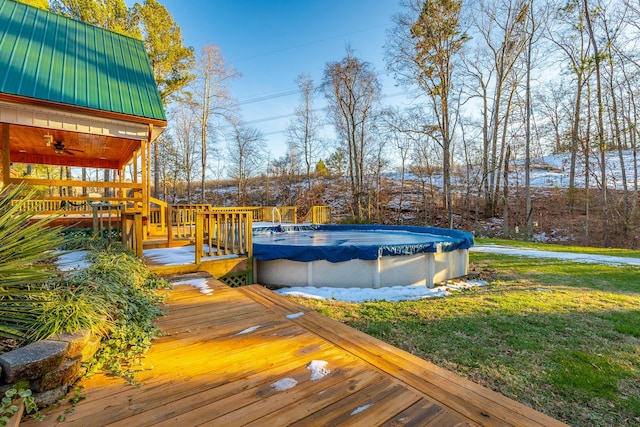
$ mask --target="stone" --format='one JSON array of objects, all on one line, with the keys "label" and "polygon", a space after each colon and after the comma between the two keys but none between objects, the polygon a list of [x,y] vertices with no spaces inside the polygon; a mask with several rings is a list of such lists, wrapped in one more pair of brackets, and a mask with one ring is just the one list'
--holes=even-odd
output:
[{"label": "stone", "polygon": [[9,383],[13,383],[25,379],[31,380],[37,378],[59,366],[63,359],[68,346],[67,342],[45,340],[32,343],[28,345],[0,355],[0,365],[2,368],[2,377],[4,382]]},{"label": "stone", "polygon": [[82,355],[84,349],[92,339],[93,335],[89,329],[83,329],[72,334],[70,333],[63,333],[58,336],[55,336],[49,339],[52,340],[66,342],[69,344],[65,356],[70,359],[74,359]]},{"label": "stone", "polygon": [[100,347],[101,341],[101,337],[92,335],[88,341],[83,348],[81,354],[81,361],[84,362],[91,360]]},{"label": "stone", "polygon": [[35,392],[43,392],[55,389],[61,386],[75,383],[81,377],[81,360],[79,356],[76,359],[66,360],[56,369],[47,373],[36,379],[31,381],[31,389]]},{"label": "stone", "polygon": [[69,387],[65,384],[55,389],[40,393],[36,393],[33,395],[36,405],[40,408],[44,408],[52,405],[58,402],[66,396]]}]

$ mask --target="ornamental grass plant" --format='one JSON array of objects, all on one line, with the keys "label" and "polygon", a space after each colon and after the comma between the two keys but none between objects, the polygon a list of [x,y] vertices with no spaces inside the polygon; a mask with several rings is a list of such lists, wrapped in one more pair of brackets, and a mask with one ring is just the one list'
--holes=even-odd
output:
[{"label": "ornamental grass plant", "polygon": [[[86,328],[102,339],[101,348],[88,366],[89,372],[104,369],[131,380],[131,369],[139,364],[141,356],[148,350],[158,331],[152,320],[161,313],[160,304],[163,298],[156,293],[157,289],[167,287],[168,283],[152,274],[147,267],[120,243],[98,238],[85,239],[79,238],[65,239],[62,228],[50,226],[55,217],[35,218],[38,213],[33,202],[35,191],[23,185],[6,187],[0,195],[0,354],[33,341],[44,339],[66,332],[72,333]],[[86,251],[87,266],[70,271],[60,271],[54,262],[63,247]]]},{"label": "ornamental grass plant", "polygon": [[0,192],[0,338],[19,345],[30,340],[38,326],[42,312],[42,302],[50,298],[51,292],[48,283],[57,273],[51,261],[57,256],[55,252],[62,244],[63,238],[60,228],[50,228],[49,226],[54,217],[49,217],[33,220],[39,212],[31,202],[36,194],[34,190],[22,185],[18,186],[9,186]]}]

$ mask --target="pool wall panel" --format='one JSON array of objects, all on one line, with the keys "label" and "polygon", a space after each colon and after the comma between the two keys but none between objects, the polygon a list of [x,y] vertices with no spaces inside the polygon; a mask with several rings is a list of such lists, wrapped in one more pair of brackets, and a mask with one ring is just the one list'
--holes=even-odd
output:
[{"label": "pool wall panel", "polygon": [[463,249],[447,252],[427,253],[404,256],[387,256],[375,261],[370,261],[357,259],[335,263],[323,260],[312,261],[308,263],[281,259],[268,261],[256,260],[255,265],[256,282],[263,285],[282,286],[345,287],[368,288],[398,286],[419,285],[431,287],[443,281],[464,276],[468,273],[468,251]]}]

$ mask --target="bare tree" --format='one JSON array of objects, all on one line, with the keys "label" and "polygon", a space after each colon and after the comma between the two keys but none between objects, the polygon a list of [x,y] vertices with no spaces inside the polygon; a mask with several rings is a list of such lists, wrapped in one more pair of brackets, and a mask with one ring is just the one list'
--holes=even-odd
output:
[{"label": "bare tree", "polygon": [[352,51],[348,47],[346,57],[340,61],[327,64],[324,74],[323,87],[325,95],[329,103],[329,110],[339,137],[345,145],[347,155],[351,188],[351,209],[354,216],[359,218],[363,217],[366,192],[365,184],[366,166],[366,157],[371,139],[371,131],[376,113],[375,108],[380,98],[380,85],[376,75],[370,64],[362,61],[354,56]]},{"label": "bare tree", "polygon": [[386,131],[385,136],[391,140],[397,150],[396,152],[399,157],[400,163],[400,192],[398,202],[399,208],[395,220],[397,224],[403,224],[403,218],[402,213],[404,201],[406,177],[407,163],[409,155],[413,147],[413,142],[409,132],[404,129],[407,121],[402,112],[397,109],[387,109],[384,114]]},{"label": "bare tree", "polygon": [[195,179],[197,172],[197,167],[199,162],[198,155],[198,115],[194,103],[187,100],[182,100],[176,104],[176,108],[174,114],[173,131],[175,138],[175,147],[179,161],[178,165],[185,183],[186,187],[185,195],[187,204],[193,202],[192,193],[192,184]]},{"label": "bare tree", "polygon": [[601,64],[602,58],[596,38],[590,11],[587,0],[583,0],[585,12],[585,21],[594,54],[594,65],[596,80],[596,91],[598,111],[597,118],[598,144],[600,152],[601,170],[600,181],[601,179],[601,215],[603,231],[603,242],[605,247],[609,246],[608,214],[607,201],[606,154],[605,132],[604,123],[604,108],[601,69]]},{"label": "bare tree", "polygon": [[539,107],[539,115],[543,117],[544,123],[539,127],[547,143],[545,147],[548,151],[554,154],[560,154],[569,151],[571,147],[566,142],[566,136],[571,133],[572,113],[572,102],[570,99],[573,95],[570,89],[566,87],[563,80],[549,82],[536,93],[535,101]]},{"label": "bare tree", "polygon": [[236,203],[240,206],[248,204],[247,184],[249,179],[256,174],[262,166],[266,167],[261,161],[264,157],[264,136],[256,129],[247,127],[243,124],[236,120],[232,120],[232,133],[229,135],[227,149],[227,167],[229,177],[236,181],[237,189],[237,198]]},{"label": "bare tree", "polygon": [[[534,0],[529,0],[527,11],[526,24],[524,29],[526,34],[525,62],[526,62],[525,106],[526,110],[525,117],[525,157],[524,161],[525,177],[525,220],[527,233],[530,233],[532,228],[532,216],[533,210],[531,196],[531,149],[532,127],[531,121],[532,117],[532,103],[531,90],[532,82],[531,71],[535,67],[534,60],[535,47],[538,46],[544,30],[549,13],[546,3],[539,7],[535,7]],[[508,161],[505,161],[505,169],[508,168]]]},{"label": "bare tree", "polygon": [[211,143],[213,126],[212,120],[216,117],[230,119],[236,107],[235,102],[229,92],[227,84],[233,79],[241,76],[232,66],[227,65],[219,47],[214,44],[210,43],[203,46],[201,51],[196,60],[196,78],[193,83],[193,97],[199,114],[200,130],[200,148],[201,168],[200,201],[205,202],[205,189],[208,154],[208,148]]},{"label": "bare tree", "polygon": [[[162,189],[162,200],[175,202],[177,198],[177,191],[178,181],[182,174],[182,171],[179,164],[179,158],[172,135],[168,132],[165,132],[158,137],[156,144],[158,145],[159,159],[159,177]],[[171,200],[169,197],[169,192],[171,192]]]},{"label": "bare tree", "polygon": [[493,214],[496,207],[496,200],[502,175],[501,171],[504,166],[504,157],[513,97],[522,77],[518,72],[517,65],[526,47],[527,34],[526,30],[528,6],[527,0],[489,0],[469,9],[473,31],[479,35],[476,42],[475,57],[466,57],[465,62],[468,73],[476,83],[470,88],[474,95],[482,100],[483,139],[482,162],[482,187],[485,199],[485,207],[488,214]]},{"label": "bare tree", "polygon": [[584,21],[584,12],[583,3],[578,0],[573,0],[568,2],[557,12],[555,21],[557,25],[549,33],[549,38],[560,50],[568,62],[569,67],[575,77],[575,91],[571,134],[570,153],[569,200],[570,206],[574,196],[577,154],[579,150],[579,138],[582,109],[583,91],[593,70],[591,59],[589,55],[590,47],[590,40],[587,33]]},{"label": "bare tree", "polygon": [[609,103],[608,114],[612,136],[611,141],[616,142],[622,183],[623,211],[623,231],[627,231],[629,220],[629,203],[628,184],[623,151],[625,147],[626,132],[623,128],[623,119],[622,119],[625,95],[624,90],[625,86],[620,79],[625,77],[624,70],[624,62],[620,54],[620,46],[627,44],[622,35],[625,31],[625,26],[627,7],[620,10],[612,10],[612,16],[608,16],[603,13],[601,21],[605,36],[605,52],[604,57],[608,66],[605,70],[607,74],[609,97]]},{"label": "bare tree", "polygon": [[432,130],[442,148],[443,204],[447,212],[448,226],[453,227],[453,215],[451,197],[451,155],[454,125],[452,127],[452,106],[457,104],[450,99],[458,92],[453,91],[453,78],[456,59],[462,48],[467,36],[461,29],[460,19],[462,0],[410,0],[405,3],[406,12],[395,17],[397,32],[404,35],[394,37],[388,45],[387,52],[388,65],[402,82],[411,82],[419,87],[428,98],[435,124],[424,124]]},{"label": "bare tree", "polygon": [[312,78],[308,75],[303,73],[298,75],[296,79],[296,83],[300,91],[301,96],[300,103],[296,108],[292,119],[287,130],[287,137],[291,148],[290,159],[292,163],[298,163],[300,157],[304,165],[306,173],[308,191],[312,186],[312,170],[319,148],[320,139],[318,133],[320,122],[315,109],[313,101],[314,85]]}]

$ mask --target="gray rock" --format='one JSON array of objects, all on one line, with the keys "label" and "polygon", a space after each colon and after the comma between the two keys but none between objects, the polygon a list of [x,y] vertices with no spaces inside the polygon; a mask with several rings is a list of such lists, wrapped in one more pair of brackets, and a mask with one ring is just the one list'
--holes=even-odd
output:
[{"label": "gray rock", "polygon": [[33,392],[43,392],[58,388],[63,385],[73,384],[80,376],[81,364],[80,356],[75,359],[65,361],[56,369],[46,373],[42,376],[36,379],[31,381],[30,386]]},{"label": "gray rock", "polygon": [[54,336],[48,339],[54,341],[58,341],[67,342],[69,345],[66,352],[65,356],[70,359],[74,359],[82,355],[83,350],[89,343],[92,338],[92,334],[90,330],[86,329],[83,329],[72,334],[68,333],[63,333],[58,336]]},{"label": "gray rock", "polygon": [[33,395],[36,405],[40,408],[44,408],[52,405],[63,399],[66,395],[69,387],[65,384],[55,389],[40,393],[36,393]]},{"label": "gray rock", "polygon": [[31,380],[40,377],[46,372],[54,370],[62,361],[69,344],[66,342],[45,340],[39,341],[0,355],[0,365],[2,368],[2,377],[4,382],[9,383],[13,383],[25,379]]}]

